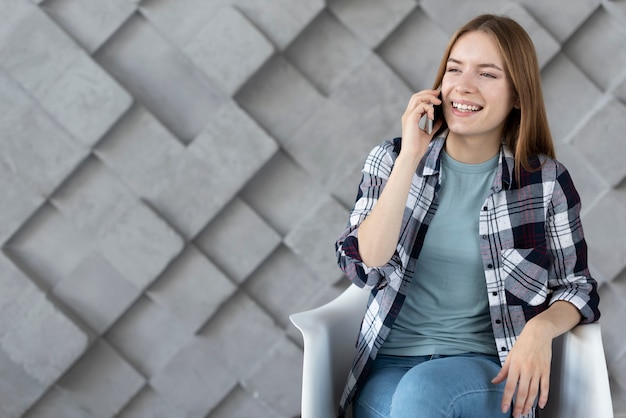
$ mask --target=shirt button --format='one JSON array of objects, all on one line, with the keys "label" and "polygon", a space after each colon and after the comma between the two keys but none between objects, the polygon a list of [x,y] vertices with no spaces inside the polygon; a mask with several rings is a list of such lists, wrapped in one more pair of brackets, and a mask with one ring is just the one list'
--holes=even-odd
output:
[{"label": "shirt button", "polygon": [[482,239],[486,240],[487,239],[487,235],[482,235]]},{"label": "shirt button", "polygon": [[484,206],[483,209],[483,211],[487,211],[488,210],[487,206]]},{"label": "shirt button", "polygon": [[508,350],[507,349],[506,347],[501,347],[501,351],[503,352]]},{"label": "shirt button", "polygon": [[501,320],[498,319],[494,322],[496,322],[496,324],[501,324]]},{"label": "shirt button", "polygon": [[492,293],[493,296],[497,296],[498,294],[498,292],[494,291]]},{"label": "shirt button", "polygon": [[490,269],[494,267],[493,266],[491,263],[486,266]]}]

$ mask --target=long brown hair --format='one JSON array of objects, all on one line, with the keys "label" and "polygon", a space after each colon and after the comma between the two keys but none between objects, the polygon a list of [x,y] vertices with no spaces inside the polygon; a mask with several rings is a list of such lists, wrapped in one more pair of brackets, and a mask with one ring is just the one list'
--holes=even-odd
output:
[{"label": "long brown hair", "polygon": [[503,137],[505,142],[513,152],[515,157],[515,172],[519,179],[520,166],[529,171],[534,171],[539,167],[531,167],[530,158],[539,154],[544,154],[550,157],[555,158],[555,152],[544,103],[538,61],[533,43],[526,31],[514,20],[507,17],[488,14],[484,14],[476,17],[457,30],[452,37],[446,49],[439,67],[433,88],[439,88],[445,73],[447,64],[452,48],[460,37],[468,32],[481,31],[491,36],[495,41],[504,61],[506,74],[511,81],[514,96],[518,99],[519,109],[514,108],[508,116],[503,129]]}]

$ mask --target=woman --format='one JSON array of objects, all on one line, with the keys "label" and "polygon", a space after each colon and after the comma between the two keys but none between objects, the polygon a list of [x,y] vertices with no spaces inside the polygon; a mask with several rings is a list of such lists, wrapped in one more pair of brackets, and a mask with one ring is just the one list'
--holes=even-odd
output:
[{"label": "woman", "polygon": [[[482,14],[455,32],[444,54],[433,88],[412,95],[402,119],[402,136],[373,148],[366,160],[357,199],[349,219],[349,225],[336,243],[339,266],[356,285],[373,287],[357,345],[357,353],[340,408],[340,417],[354,400],[354,417],[481,417],[535,416],[535,407],[544,408],[548,398],[552,339],[577,325],[599,319],[597,285],[587,269],[587,250],[579,217],[580,201],[567,170],[556,161],[542,96],[535,48],[525,30],[510,18]],[[435,105],[443,110],[432,135],[419,127],[420,117],[435,118]]]}]

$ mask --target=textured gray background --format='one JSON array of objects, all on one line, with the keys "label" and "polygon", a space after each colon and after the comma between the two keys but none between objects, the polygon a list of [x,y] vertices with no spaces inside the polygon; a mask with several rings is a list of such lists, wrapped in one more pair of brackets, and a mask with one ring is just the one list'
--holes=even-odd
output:
[{"label": "textured gray background", "polygon": [[57,418],[100,417],[292,417],[299,414],[301,343],[296,330],[288,322],[288,314],[318,305],[336,295],[347,285],[334,261],[333,242],[346,222],[367,150],[384,139],[399,135],[401,114],[412,92],[429,86],[447,39],[458,25],[482,11],[505,13],[517,18],[533,36],[540,57],[546,99],[559,156],[572,173],[581,194],[592,269],[601,286],[604,339],[616,416],[626,417],[626,345],[624,339],[626,293],[626,1],[574,0],[465,1],[415,0],[0,0],[0,274],[0,417]]}]

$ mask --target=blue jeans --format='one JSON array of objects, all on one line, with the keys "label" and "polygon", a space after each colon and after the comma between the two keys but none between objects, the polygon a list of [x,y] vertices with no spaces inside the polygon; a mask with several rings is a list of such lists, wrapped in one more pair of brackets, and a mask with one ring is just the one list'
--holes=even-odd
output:
[{"label": "blue jeans", "polygon": [[473,353],[445,356],[441,355],[408,357],[404,356],[379,355],[376,359],[367,381],[357,394],[354,406],[354,418],[437,418],[441,417],[486,418],[510,417],[510,413],[503,414],[500,407],[505,383],[495,385],[490,382],[500,369],[500,364],[497,356]]}]

